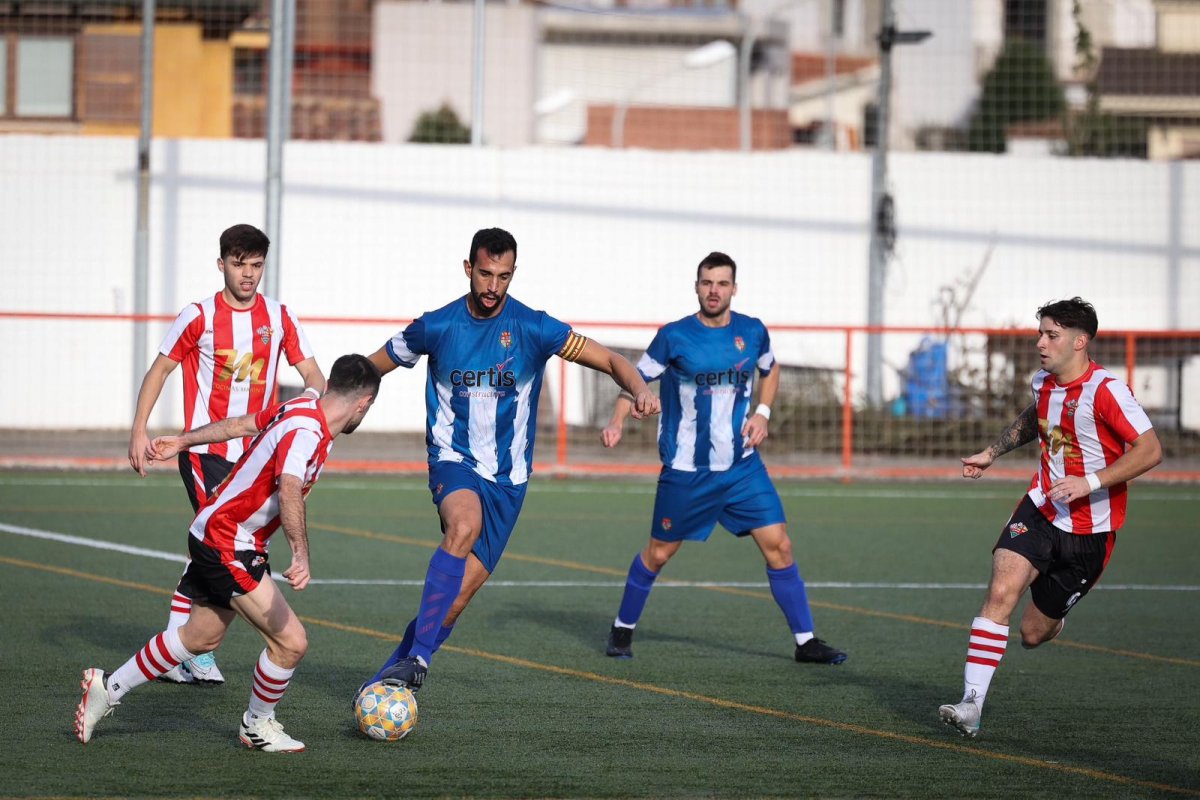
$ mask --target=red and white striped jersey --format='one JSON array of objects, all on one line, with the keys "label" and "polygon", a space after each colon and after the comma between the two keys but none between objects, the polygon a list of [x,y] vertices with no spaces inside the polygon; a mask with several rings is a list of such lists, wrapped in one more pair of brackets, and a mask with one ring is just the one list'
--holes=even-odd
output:
[{"label": "red and white striped jersey", "polygon": [[253,439],[226,479],[202,508],[191,525],[190,533],[212,548],[224,552],[251,550],[266,554],[268,540],[280,525],[278,484],[280,476],[286,474],[301,478],[304,497],[318,478],[332,447],[333,439],[318,401],[308,396],[302,396],[260,411],[255,418],[260,432]]},{"label": "red and white striped jersey", "polygon": [[1041,451],[1040,468],[1033,478],[1028,495],[1046,518],[1063,531],[1080,534],[1119,530],[1124,521],[1127,504],[1127,485],[1123,483],[1106,487],[1067,504],[1047,497],[1053,481],[1068,475],[1081,477],[1109,466],[1124,453],[1127,445],[1152,428],[1150,420],[1125,383],[1094,362],[1090,362],[1087,371],[1069,384],[1059,385],[1052,374],[1040,369],[1032,381],[1032,391],[1037,413]]},{"label": "red and white striped jersey", "polygon": [[[281,355],[294,365],[312,356],[313,352],[296,318],[287,307],[259,294],[253,306],[245,310],[235,310],[218,294],[182,309],[158,348],[161,354],[183,365],[185,430],[190,430],[213,421],[260,411],[273,401]],[[191,448],[191,452],[213,454],[235,462],[248,442],[239,439],[221,443],[200,445]]]}]

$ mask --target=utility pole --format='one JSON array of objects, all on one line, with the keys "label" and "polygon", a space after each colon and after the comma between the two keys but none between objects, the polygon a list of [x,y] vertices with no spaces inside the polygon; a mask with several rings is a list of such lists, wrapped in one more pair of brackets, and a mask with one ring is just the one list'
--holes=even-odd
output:
[{"label": "utility pole", "polygon": [[283,157],[283,145],[289,137],[292,108],[291,95],[291,75],[294,58],[294,36],[295,0],[272,0],[269,54],[269,74],[267,115],[267,156],[265,232],[271,244],[272,265],[264,274],[264,293],[279,300],[282,267],[281,224]]},{"label": "utility pole", "polygon": [[472,90],[471,147],[480,147],[483,143],[484,109],[485,75],[486,9],[485,0],[474,0]]},{"label": "utility pole", "polygon": [[149,222],[151,167],[150,162],[153,131],[154,47],[156,6],[155,0],[143,0],[142,7],[140,123],[137,150],[137,191],[133,312],[136,318],[134,331],[133,405],[136,413],[137,400],[143,375],[148,366],[148,351],[146,339],[147,324],[144,318],[148,313],[148,280]]},{"label": "utility pole", "polygon": [[[883,19],[878,39],[880,51],[880,76],[877,105],[876,140],[872,163],[872,175],[867,325],[874,328],[884,325],[884,289],[886,278],[886,263],[893,250],[896,235],[893,199],[887,189],[887,166],[890,102],[892,76],[891,53],[893,45],[918,43],[933,35],[930,31],[898,31],[895,27],[893,0],[883,0]],[[867,337],[867,401],[872,408],[881,407],[883,400],[882,375],[882,333],[872,330]]]}]

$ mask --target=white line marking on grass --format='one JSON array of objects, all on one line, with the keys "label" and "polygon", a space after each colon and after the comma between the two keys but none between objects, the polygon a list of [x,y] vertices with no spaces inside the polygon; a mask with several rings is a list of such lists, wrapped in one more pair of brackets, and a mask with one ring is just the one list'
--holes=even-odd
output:
[{"label": "white line marking on grass", "polygon": [[[1020,488],[988,489],[973,487],[934,489],[917,486],[911,488],[881,487],[859,484],[843,487],[807,487],[777,482],[777,490],[782,497],[799,498],[816,498],[946,500],[975,500],[979,499],[1016,500],[1020,498]],[[656,488],[653,482],[615,484],[597,481],[567,483],[533,480],[528,491],[535,494],[609,494],[654,495]],[[120,487],[132,485],[129,478],[89,476],[78,476],[47,478],[0,474],[0,486]],[[335,476],[322,482],[322,494],[337,490],[346,491],[428,492],[428,486],[420,479],[366,481],[354,479],[340,479]],[[1133,501],[1174,502],[1200,502],[1200,492],[1185,490],[1174,492],[1134,488]],[[163,476],[160,480],[144,480],[138,485],[177,490],[178,483]]]},{"label": "white line marking on grass", "polygon": [[[188,559],[182,555],[89,538],[17,526],[0,522],[0,532],[33,538],[181,563],[186,563]],[[983,590],[987,585],[979,583],[880,582],[807,581],[806,585],[812,588],[835,589],[937,590]],[[621,581],[489,581],[486,586],[500,588],[622,588],[625,584]],[[656,583],[656,587],[675,588],[729,588],[768,589],[770,584],[764,582],[729,582],[664,580]],[[424,580],[368,579],[313,579],[309,583],[327,585],[411,587],[423,586]],[[1099,584],[1095,590],[1200,592],[1200,585]],[[275,575],[276,580],[283,580],[281,575]]]},{"label": "white line marking on grass", "polygon": [[13,534],[34,538],[129,554],[181,563],[186,563],[188,559],[182,555],[94,539],[46,531],[0,523],[0,531]]}]

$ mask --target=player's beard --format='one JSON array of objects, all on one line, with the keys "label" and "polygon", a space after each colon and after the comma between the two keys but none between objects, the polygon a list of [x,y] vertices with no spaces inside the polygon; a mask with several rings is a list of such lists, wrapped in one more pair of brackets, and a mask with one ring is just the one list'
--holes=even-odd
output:
[{"label": "player's beard", "polygon": [[495,304],[489,307],[484,305],[482,301],[486,294],[471,292],[474,309],[479,317],[488,318],[495,316],[499,311],[503,304],[505,299],[505,295],[495,295],[496,299]]}]

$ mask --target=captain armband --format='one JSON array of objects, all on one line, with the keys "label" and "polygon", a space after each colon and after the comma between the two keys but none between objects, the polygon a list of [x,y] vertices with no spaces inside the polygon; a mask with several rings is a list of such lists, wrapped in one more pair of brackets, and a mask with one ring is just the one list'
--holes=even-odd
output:
[{"label": "captain armband", "polygon": [[587,337],[576,333],[572,330],[569,334],[565,344],[557,355],[566,361],[573,362],[577,360],[583,351],[588,341]]}]

